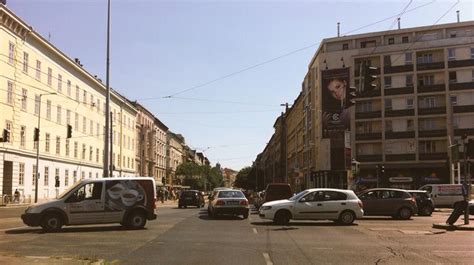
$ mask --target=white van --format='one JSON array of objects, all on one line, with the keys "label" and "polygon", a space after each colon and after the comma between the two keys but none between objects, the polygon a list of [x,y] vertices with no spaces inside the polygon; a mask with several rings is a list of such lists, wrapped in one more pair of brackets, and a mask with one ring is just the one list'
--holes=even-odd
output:
[{"label": "white van", "polygon": [[464,200],[462,189],[462,184],[427,184],[418,189],[427,191],[433,202],[436,208],[445,207],[453,207],[455,202],[459,201]]},{"label": "white van", "polygon": [[63,225],[99,224],[112,223],[119,223],[129,228],[134,229],[144,228],[147,220],[152,220],[156,219],[155,209],[156,207],[156,197],[155,182],[153,178],[147,177],[131,177],[127,178],[115,178],[85,179],[76,183],[71,187],[60,195],[57,199],[47,202],[33,205],[27,208],[21,217],[24,223],[29,226],[40,226],[46,231],[59,231]]}]

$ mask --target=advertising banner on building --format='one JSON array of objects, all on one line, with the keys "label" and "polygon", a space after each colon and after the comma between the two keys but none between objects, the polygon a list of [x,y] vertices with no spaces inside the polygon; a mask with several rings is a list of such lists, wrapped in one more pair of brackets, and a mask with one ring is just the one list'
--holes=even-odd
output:
[{"label": "advertising banner on building", "polygon": [[323,132],[323,138],[344,138],[344,131],[350,131],[350,112],[345,106],[344,102],[347,97],[346,93],[349,93],[350,77],[350,73],[349,68],[341,68],[339,69],[324,70],[321,74],[322,86],[322,110],[323,118],[322,120],[323,124],[322,128]]}]

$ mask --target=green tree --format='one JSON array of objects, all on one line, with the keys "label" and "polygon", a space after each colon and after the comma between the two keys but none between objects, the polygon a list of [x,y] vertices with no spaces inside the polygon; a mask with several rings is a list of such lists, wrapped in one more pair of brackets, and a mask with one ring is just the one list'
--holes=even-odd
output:
[{"label": "green tree", "polygon": [[235,186],[240,188],[247,189],[251,188],[253,183],[253,187],[255,186],[254,184],[255,182],[251,180],[251,175],[253,168],[251,167],[245,167],[239,171],[236,177],[236,180],[234,184]]}]

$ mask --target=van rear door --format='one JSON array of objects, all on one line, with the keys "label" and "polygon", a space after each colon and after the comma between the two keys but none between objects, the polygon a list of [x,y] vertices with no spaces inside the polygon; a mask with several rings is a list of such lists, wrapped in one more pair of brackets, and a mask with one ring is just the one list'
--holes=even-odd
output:
[{"label": "van rear door", "polygon": [[69,221],[69,224],[86,224],[103,223],[104,205],[104,188],[103,181],[96,181],[92,182],[88,182],[81,186],[65,200],[66,207]]}]

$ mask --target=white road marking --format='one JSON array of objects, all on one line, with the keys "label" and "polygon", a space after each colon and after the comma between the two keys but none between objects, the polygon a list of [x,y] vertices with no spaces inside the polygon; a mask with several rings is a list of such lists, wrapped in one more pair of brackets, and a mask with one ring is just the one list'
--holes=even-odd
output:
[{"label": "white road marking", "polygon": [[317,250],[333,250],[333,248],[329,248],[321,247],[318,248],[317,246],[316,248],[312,248],[312,249]]},{"label": "white road marking", "polygon": [[0,229],[0,233],[1,232],[7,231],[21,229],[30,228],[32,227],[27,226],[23,226],[21,227],[17,227],[4,229]]},{"label": "white road marking", "polygon": [[432,251],[436,253],[436,252],[439,253],[468,253],[466,252],[472,253],[470,252],[474,253],[474,250],[450,250],[442,251],[444,250],[440,250],[438,251]]},{"label": "white road marking", "polygon": [[252,228],[252,229],[254,233],[254,234],[258,234],[258,232],[256,228]]},{"label": "white road marking", "polygon": [[267,265],[273,265],[273,262],[272,262],[270,257],[269,254],[264,252],[263,255]]}]

